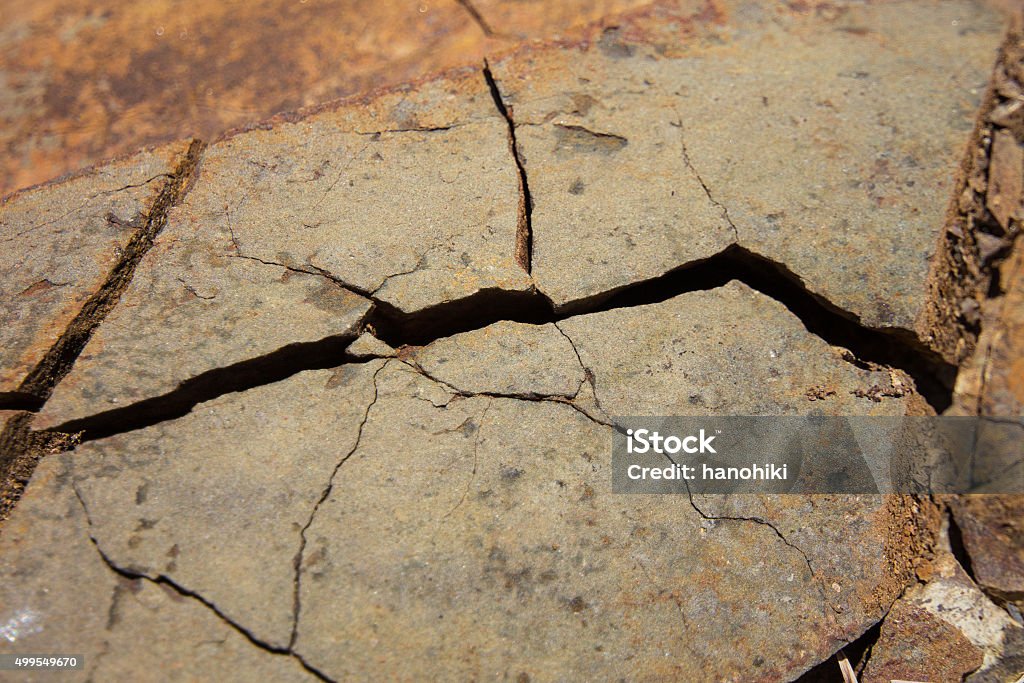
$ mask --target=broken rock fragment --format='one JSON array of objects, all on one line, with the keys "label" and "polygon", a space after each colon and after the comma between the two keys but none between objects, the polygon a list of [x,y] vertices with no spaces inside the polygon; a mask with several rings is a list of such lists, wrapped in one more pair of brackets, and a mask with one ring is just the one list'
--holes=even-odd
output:
[{"label": "broken rock fragment", "polygon": [[880,683],[895,680],[931,681],[1015,681],[1024,669],[1024,628],[987,598],[958,564],[948,550],[939,553],[934,563],[934,574],[925,585],[914,587],[896,602],[882,624],[878,640],[873,646],[863,674],[864,683]]},{"label": "broken rock fragment", "polygon": [[380,358],[392,357],[396,355],[397,351],[383,341],[378,338],[368,331],[364,331],[360,336],[347,347],[346,354],[357,359]]},{"label": "broken rock fragment", "polygon": [[11,194],[0,203],[0,343],[0,399],[30,398],[34,389],[21,384],[63,334],[87,300],[99,291],[135,232],[144,225],[153,202],[186,153],[187,141],[148,150],[83,172],[61,181]]}]

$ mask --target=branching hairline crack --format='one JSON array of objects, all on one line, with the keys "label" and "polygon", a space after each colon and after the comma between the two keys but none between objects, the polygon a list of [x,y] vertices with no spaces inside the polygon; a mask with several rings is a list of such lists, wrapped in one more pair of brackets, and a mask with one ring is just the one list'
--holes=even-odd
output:
[{"label": "branching hairline crack", "polygon": [[289,642],[289,649],[294,648],[298,635],[298,629],[301,610],[301,588],[302,566],[307,542],[306,533],[314,521],[320,508],[330,495],[333,489],[335,479],[339,471],[344,464],[359,448],[365,426],[368,422],[371,410],[378,400],[379,393],[377,383],[377,375],[390,364],[386,360],[375,370],[371,380],[373,391],[373,395],[365,410],[361,421],[357,428],[356,438],[352,448],[337,462],[328,480],[327,484],[313,508],[307,521],[300,531],[300,546],[294,560],[293,624]]},{"label": "branching hairline crack", "polygon": [[679,129],[680,133],[680,141],[683,161],[694,177],[700,185],[709,202],[719,210],[723,218],[730,227],[733,233],[734,241],[738,244],[740,240],[737,227],[731,218],[727,207],[715,198],[711,192],[709,187],[701,175],[697,170],[691,159],[686,141],[686,136],[682,117],[677,110],[677,120],[676,125]]},{"label": "branching hairline crack", "polygon": [[[826,591],[815,571],[812,561],[803,549],[789,540],[775,524],[761,517],[754,516],[750,517],[721,515],[710,515],[698,506],[694,498],[688,482],[684,480],[690,505],[703,519],[710,521],[723,521],[748,522],[769,528],[783,544],[799,553],[817,587],[821,597],[823,605],[828,607],[834,613],[840,613],[832,603],[828,600]],[[669,461],[676,465],[674,460],[669,455],[665,454]]]},{"label": "branching hairline crack", "polygon": [[574,396],[534,394],[482,391],[478,392],[466,391],[430,374],[417,363],[402,359],[398,359],[400,363],[404,364],[416,373],[448,390],[454,397],[463,398],[476,398],[481,397],[495,399],[504,399],[540,403],[548,403],[568,407],[574,410],[593,423],[622,432],[622,428],[611,422],[602,420],[592,415],[573,401]]},{"label": "branching hairline crack", "polygon": [[164,574],[152,575],[119,566],[103,549],[92,530],[94,526],[87,504],[77,485],[73,483],[72,489],[82,509],[89,530],[87,534],[90,542],[107,568],[120,577],[131,580],[145,580],[155,585],[167,587],[183,597],[192,599],[215,615],[221,622],[242,636],[255,647],[270,654],[293,658],[306,671],[322,681],[333,683],[333,680],[311,665],[302,657],[291,649],[291,645],[287,648],[274,646],[256,637],[252,632],[230,618],[212,602],[197,592],[183,586]]}]

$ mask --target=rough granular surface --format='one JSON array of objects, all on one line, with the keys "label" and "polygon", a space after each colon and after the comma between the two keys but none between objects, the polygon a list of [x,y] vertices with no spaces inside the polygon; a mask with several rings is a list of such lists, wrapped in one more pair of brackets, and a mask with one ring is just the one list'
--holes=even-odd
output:
[{"label": "rough granular surface", "polygon": [[[2,416],[55,452],[61,435],[81,434],[82,444],[44,456],[0,534],[0,652],[77,652],[87,661],[71,680],[148,679],[305,680],[421,679],[790,681],[822,666],[841,648],[875,637],[879,655],[858,665],[868,676],[993,676],[1011,670],[1022,629],[1006,606],[1016,598],[1011,564],[969,575],[954,555],[985,556],[985,511],[961,503],[962,543],[935,501],[905,495],[623,495],[611,493],[610,444],[623,415],[922,415],[946,409],[950,356],[928,325],[951,203],[964,180],[959,161],[980,138],[976,124],[1010,19],[982,1],[891,3],[659,3],[594,29],[579,41],[534,45],[427,82],[268,121],[204,145],[181,143],[146,182],[122,178],[125,161],[95,170],[138,202],[72,217],[81,177],[36,189],[19,225],[65,216],[67,237],[52,236],[55,270],[68,243],[99,246],[93,225],[135,241],[79,286],[98,303],[83,317],[73,307],[11,307],[25,330],[83,328],[56,354],[52,337],[33,342],[57,373],[27,382],[35,394],[6,393]],[[990,212],[1016,230],[1019,184],[1004,162]],[[36,366],[3,355],[2,377],[17,389]],[[1013,139],[1002,143],[1001,159],[1018,159]],[[5,439],[8,461],[27,440]],[[937,667],[932,659],[951,647],[957,654]],[[942,612],[954,599],[964,618]]]}]

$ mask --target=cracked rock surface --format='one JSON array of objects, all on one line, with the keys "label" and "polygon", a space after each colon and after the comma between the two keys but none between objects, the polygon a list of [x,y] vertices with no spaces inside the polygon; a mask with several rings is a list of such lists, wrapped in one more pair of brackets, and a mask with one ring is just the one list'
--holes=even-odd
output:
[{"label": "cracked rock surface", "polygon": [[[941,517],[934,501],[909,496],[613,495],[609,454],[617,418],[634,415],[921,415],[942,409],[941,377],[953,369],[926,353],[929,274],[957,169],[1003,29],[998,13],[972,1],[761,5],[739,1],[723,3],[662,2],[592,31],[591,39],[532,47],[440,78],[236,131],[208,146],[193,142],[165,192],[137,200],[151,232],[122,259],[124,277],[97,276],[88,296],[107,292],[79,346],[63,353],[42,406],[0,415],[54,453],[45,457],[0,535],[0,653],[77,651],[88,665],[69,680],[141,679],[312,680],[412,679],[790,681],[880,624],[880,654],[903,637],[886,635],[903,613],[934,626],[924,648],[961,648],[947,668],[963,673],[1002,655],[941,612],[947,598],[980,609],[982,590],[950,564],[918,592]],[[73,333],[66,313],[39,309],[32,322]],[[73,180],[39,190],[39,207],[75,192]],[[963,523],[963,541],[971,555],[986,527]],[[1011,572],[975,573],[992,594]],[[3,457],[29,453],[5,432]],[[905,660],[898,647],[872,666]],[[91,235],[89,220],[65,229]]]},{"label": "cracked rock surface", "polygon": [[188,145],[174,144],[142,152],[105,166],[87,170],[64,182],[29,189],[5,198],[0,207],[0,317],[5,322],[0,328],[0,396],[32,391],[21,388],[25,378],[58,340],[86,301],[103,285],[106,277],[118,261],[136,229],[143,223],[154,199]]},{"label": "cracked rock surface", "polygon": [[[769,681],[796,674],[878,619],[901,585],[890,556],[908,552],[907,540],[891,543],[891,503],[872,496],[816,500],[760,498],[734,502],[730,509],[673,496],[612,496],[605,457],[612,434],[602,410],[621,411],[632,394],[640,411],[693,405],[694,386],[706,386],[701,367],[727,367],[708,405],[738,405],[743,413],[779,413],[807,402],[803,369],[836,389],[838,398],[824,411],[900,413],[906,401],[875,403],[850,392],[874,378],[802,328],[796,316],[762,294],[735,283],[714,290],[689,293],[659,304],[570,318],[553,325],[502,323],[436,341],[401,359],[378,359],[310,373],[201,404],[185,417],[83,445],[63,467],[89,515],[91,536],[114,567],[195,594],[230,623],[271,648],[290,653],[331,679],[421,675],[475,677],[503,674],[561,678],[618,676],[640,671],[656,677],[757,670]],[[624,335],[633,352],[626,354],[600,330],[645,330]],[[650,403],[638,404],[640,378],[646,378]],[[775,400],[748,406],[741,398],[751,393]],[[722,318],[697,318],[709,306],[723,313]],[[760,326],[736,327],[731,320],[761,320]],[[729,654],[714,649],[724,636],[731,643]]]},{"label": "cracked rock surface", "polygon": [[[928,331],[919,325],[926,302],[925,282],[955,178],[1004,28],[998,13],[974,2],[934,3],[919,14],[901,3],[842,4],[818,11],[798,12],[742,1],[722,7],[718,22],[703,23],[691,13],[658,13],[607,31],[583,51],[540,51],[493,65],[495,76],[513,111],[534,203],[534,276],[540,289],[562,307],[606,292],[636,278],[652,278],[690,261],[711,256],[732,241],[784,265],[816,292],[871,327],[909,330],[927,339]],[[676,28],[696,34],[681,43],[672,31]]]},{"label": "cracked rock surface", "polygon": [[[68,468],[74,457],[61,455],[43,461],[32,479],[32,486],[40,495],[26,500],[4,527],[3,552],[0,556],[0,602],[3,606],[0,640],[6,653],[15,643],[31,642],[34,647],[56,652],[71,645],[86,657],[84,669],[70,673],[68,680],[190,680],[212,676],[232,680],[270,679],[288,681],[316,680],[294,658],[272,654],[254,645],[195,598],[183,594],[166,585],[126,575],[106,561],[91,538],[94,532],[74,489],[73,476]],[[145,650],[145,661],[124,659],[122,652]],[[54,674],[41,671],[18,680],[50,680]]]}]

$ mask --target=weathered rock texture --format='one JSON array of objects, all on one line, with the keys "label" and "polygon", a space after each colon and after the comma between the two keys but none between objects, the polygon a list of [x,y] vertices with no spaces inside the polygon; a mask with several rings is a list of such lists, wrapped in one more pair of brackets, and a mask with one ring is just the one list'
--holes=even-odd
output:
[{"label": "weathered rock texture", "polygon": [[[912,331],[927,341],[930,332],[921,325],[928,290],[924,287],[955,178],[955,168],[966,147],[1003,30],[998,15],[975,4],[941,3],[921,17],[898,4],[879,3],[795,12],[752,4],[724,8],[718,22],[694,26],[694,17],[651,12],[648,19],[607,31],[586,51],[542,51],[494,65],[494,73],[513,113],[533,201],[534,278],[558,307],[567,307],[638,279],[655,277],[735,243],[784,265],[810,289],[871,327]],[[673,30],[694,31],[692,39],[679,43]]]},{"label": "weathered rock texture", "polygon": [[959,565],[947,547],[931,566],[932,574],[927,584],[914,587],[896,602],[881,627],[878,639],[873,645],[863,672],[864,683],[877,683],[895,680],[948,682],[1015,680],[1024,669],[1024,627],[990,601]]},{"label": "weathered rock texture", "polygon": [[125,1],[49,0],[31,3],[3,2],[4,26],[0,28],[0,126],[0,195],[140,147],[192,134],[209,139],[230,128],[281,112],[384,86],[393,86],[451,67],[478,63],[484,52],[510,43],[510,39],[549,37],[605,15],[643,4],[640,0],[514,0],[409,2],[362,0],[328,3],[287,0],[202,4],[165,0],[140,4]]},{"label": "weathered rock texture", "polygon": [[[35,419],[36,435],[84,430],[82,446],[44,460],[0,538],[0,652],[80,651],[90,666],[78,678],[285,679],[794,680],[884,619],[880,651],[906,641],[889,633],[903,615],[929,620],[943,644],[923,642],[923,656],[953,642],[952,673],[1014,664],[936,606],[951,594],[991,629],[1010,619],[956,566],[897,604],[909,585],[924,577],[941,513],[931,501],[899,496],[643,496],[611,493],[609,453],[617,417],[632,415],[900,415],[927,412],[938,370],[927,354],[928,261],[937,255],[948,195],[1002,31],[1000,14],[977,2],[658,5],[578,42],[536,47],[440,79],[235,132],[211,145],[160,205],[162,213],[126,282]],[[991,211],[1016,221],[1000,199]]]},{"label": "weathered rock texture", "polygon": [[0,315],[5,323],[0,328],[0,398],[32,393],[21,384],[62,335],[89,298],[101,288],[137,229],[145,223],[152,203],[188,146],[176,144],[144,152],[108,165],[88,170],[59,184],[25,191],[6,198],[0,206],[0,283]]}]

